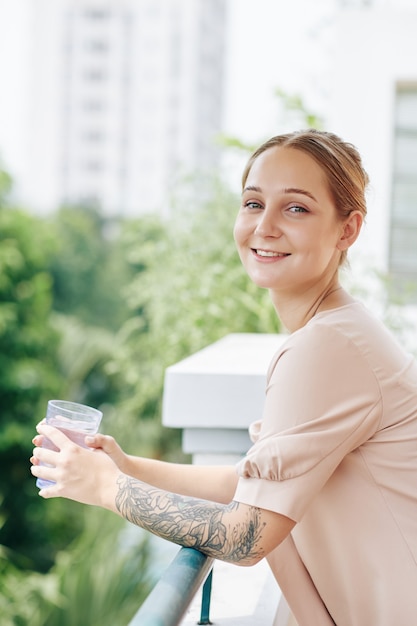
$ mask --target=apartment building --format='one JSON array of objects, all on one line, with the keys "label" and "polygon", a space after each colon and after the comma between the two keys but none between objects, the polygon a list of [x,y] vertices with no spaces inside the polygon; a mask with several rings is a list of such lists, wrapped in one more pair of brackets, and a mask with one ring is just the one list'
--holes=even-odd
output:
[{"label": "apartment building", "polygon": [[30,15],[28,34],[31,38],[29,87],[27,103],[25,161],[20,177],[22,191],[38,211],[49,211],[64,203],[97,203],[107,215],[135,215],[147,212],[169,212],[171,188],[177,178],[191,171],[208,170],[218,165],[217,136],[221,129],[223,109],[225,46],[226,0],[39,0],[26,8]]}]

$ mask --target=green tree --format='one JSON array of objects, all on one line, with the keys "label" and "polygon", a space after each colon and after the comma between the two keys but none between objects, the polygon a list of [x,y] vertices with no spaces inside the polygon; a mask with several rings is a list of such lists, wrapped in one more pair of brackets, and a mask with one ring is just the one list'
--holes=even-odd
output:
[{"label": "green tree", "polygon": [[126,317],[126,309],[120,296],[121,290],[128,279],[129,266],[124,262],[125,256],[119,245],[119,237],[120,221],[104,218],[98,209],[92,206],[71,206],[62,208],[48,220],[51,233],[56,243],[49,261],[49,270],[53,279],[53,306],[54,310],[65,315],[73,316],[86,325],[117,330]]},{"label": "green tree", "polygon": [[58,353],[61,376],[64,382],[63,397],[93,406],[112,405],[118,401],[119,389],[114,378],[109,375],[105,367],[114,350],[115,334],[126,319],[128,312],[123,299],[123,288],[130,280],[134,269],[126,261],[126,255],[121,243],[120,230],[123,226],[122,221],[103,217],[95,206],[74,206],[61,208],[47,220],[48,227],[55,244],[47,266],[52,277],[53,307],[54,311],[53,322],[61,337]]},{"label": "green tree", "polygon": [[[68,549],[58,554],[55,565],[49,574],[58,580],[58,597],[56,602],[48,604],[47,610],[43,612],[39,626],[88,626],[95,624],[102,626],[112,626],[116,624],[127,624],[149,592],[151,587],[149,571],[149,538],[135,529],[129,529],[125,521],[111,513],[96,509],[90,510],[84,508],[79,514],[84,518],[83,531]],[[132,538],[126,533],[131,530]],[[32,622],[28,622],[27,626],[32,626]]]},{"label": "green tree", "polygon": [[10,175],[2,168],[0,162],[0,208],[4,206],[8,199],[10,192],[12,188],[12,179]]},{"label": "green tree", "polygon": [[32,447],[31,441],[37,421],[43,417],[47,400],[58,393],[60,388],[56,355],[58,336],[50,324],[51,298],[51,280],[46,268],[47,253],[50,248],[49,238],[40,221],[21,211],[2,207],[0,211],[0,448],[1,457],[0,486],[1,514],[0,543],[8,547],[11,558],[22,565],[38,566],[49,560],[43,549],[48,537],[47,519],[39,525],[42,516],[34,482],[29,470],[29,458]]},{"label": "green tree", "polygon": [[1,626],[79,626],[127,624],[149,592],[152,582],[149,572],[149,540],[137,528],[127,534],[126,521],[108,512],[79,507],[79,514],[82,519],[82,532],[67,548],[57,554],[56,562],[48,573],[24,572],[16,568],[0,553],[0,575],[2,590],[0,597]]}]

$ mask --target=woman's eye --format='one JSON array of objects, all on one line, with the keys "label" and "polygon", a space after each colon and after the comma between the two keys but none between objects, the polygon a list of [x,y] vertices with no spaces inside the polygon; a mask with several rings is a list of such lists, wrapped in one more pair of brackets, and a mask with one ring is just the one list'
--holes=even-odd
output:
[{"label": "woman's eye", "polygon": [[307,213],[308,211],[304,207],[297,205],[292,205],[294,206],[290,206],[288,210],[292,213]]},{"label": "woman's eye", "polygon": [[245,207],[251,209],[258,209],[262,208],[261,204],[255,201],[248,201],[244,203],[244,205]]}]

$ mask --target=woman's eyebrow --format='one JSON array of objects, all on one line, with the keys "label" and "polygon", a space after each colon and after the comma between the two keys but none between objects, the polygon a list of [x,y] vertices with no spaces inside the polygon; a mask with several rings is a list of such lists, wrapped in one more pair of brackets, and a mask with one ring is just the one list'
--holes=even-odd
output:
[{"label": "woman's eyebrow", "polygon": [[286,188],[281,191],[285,194],[290,194],[292,193],[304,195],[308,197],[314,201],[317,202],[317,201],[313,194],[312,195],[309,191],[299,188]]},{"label": "woman's eyebrow", "polygon": [[[284,188],[280,193],[287,194],[299,194],[304,195],[308,197],[317,203],[315,196],[308,191],[300,188],[291,187],[289,188]],[[258,186],[250,185],[243,189],[242,194],[248,191],[253,191],[261,193],[262,192],[262,188]]]},{"label": "woman's eyebrow", "polygon": [[263,192],[261,188],[257,186],[249,185],[242,190],[242,194],[246,192],[247,191]]}]

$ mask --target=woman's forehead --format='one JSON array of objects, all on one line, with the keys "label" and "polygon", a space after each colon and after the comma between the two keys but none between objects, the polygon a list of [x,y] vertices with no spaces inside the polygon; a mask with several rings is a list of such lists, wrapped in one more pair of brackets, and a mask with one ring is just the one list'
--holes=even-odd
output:
[{"label": "woman's forehead", "polygon": [[326,175],[323,169],[314,158],[303,151],[295,148],[276,146],[266,150],[257,157],[252,164],[245,182],[245,186],[254,185],[262,186],[262,182],[267,183],[272,183],[273,181],[277,184],[292,187],[298,187],[302,183],[302,188],[311,186],[315,188],[325,186],[328,190],[328,184]]}]

